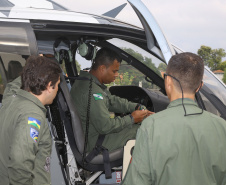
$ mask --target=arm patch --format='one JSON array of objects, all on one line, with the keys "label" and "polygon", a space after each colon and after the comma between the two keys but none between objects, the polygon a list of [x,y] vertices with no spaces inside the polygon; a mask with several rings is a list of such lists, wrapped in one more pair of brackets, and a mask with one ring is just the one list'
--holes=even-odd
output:
[{"label": "arm patch", "polygon": [[103,97],[101,93],[95,93],[97,94],[93,94],[95,100],[103,100]]},{"label": "arm patch", "polygon": [[37,128],[40,129],[41,123],[39,120],[32,117],[28,117],[28,124],[31,125],[32,125]]},{"label": "arm patch", "polygon": [[39,132],[35,129],[31,127],[30,128],[30,137],[36,142],[37,142],[39,134]]}]

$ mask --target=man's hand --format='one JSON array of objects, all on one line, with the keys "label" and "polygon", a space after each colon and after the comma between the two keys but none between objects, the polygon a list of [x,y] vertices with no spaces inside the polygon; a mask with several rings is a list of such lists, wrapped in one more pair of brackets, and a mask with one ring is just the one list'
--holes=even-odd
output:
[{"label": "man's hand", "polygon": [[142,120],[150,115],[154,114],[155,113],[147,110],[137,110],[131,113],[131,115],[132,115],[134,119],[134,123],[138,123],[144,121]]},{"label": "man's hand", "polygon": [[147,110],[147,117],[153,114],[155,114],[155,112],[152,112]]}]

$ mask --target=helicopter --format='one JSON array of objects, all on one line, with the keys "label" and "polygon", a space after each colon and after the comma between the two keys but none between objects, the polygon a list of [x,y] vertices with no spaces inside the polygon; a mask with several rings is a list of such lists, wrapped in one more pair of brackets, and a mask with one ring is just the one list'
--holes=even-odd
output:
[{"label": "helicopter", "polygon": [[[105,47],[109,48],[117,52],[123,60],[119,73],[123,73],[127,71],[132,73],[134,78],[131,84],[123,85],[114,84],[108,89],[112,94],[146,106],[148,110],[155,112],[159,112],[165,109],[169,103],[169,101],[166,95],[162,73],[157,69],[160,64],[167,65],[170,58],[174,55],[184,52],[183,50],[169,42],[152,14],[141,0],[128,0],[128,4],[132,7],[143,25],[143,28],[115,19],[116,15],[126,6],[124,4],[101,15],[97,15],[85,13],[69,11],[64,7],[50,0],[42,1],[25,6],[17,6],[18,2],[3,0],[0,4],[0,99],[1,99],[5,88],[7,84],[19,76],[28,56],[33,55],[42,55],[54,57],[59,63],[63,70],[58,94],[52,105],[47,106],[48,113],[47,117],[53,141],[53,146],[51,160],[51,178],[52,184],[74,185],[115,184],[119,184],[125,175],[128,164],[123,163],[130,158],[129,154],[125,155],[127,148],[121,148],[109,154],[111,169],[111,179],[105,178],[105,171],[103,159],[103,155],[99,154],[89,162],[85,164],[82,161],[82,155],[85,142],[85,138],[80,119],[75,107],[71,102],[70,89],[75,79],[79,77],[79,69],[88,70],[98,49]],[[219,116],[226,120],[226,85],[206,67],[205,68],[203,79],[204,83],[203,87],[196,95],[196,100],[199,106],[210,112]],[[143,55],[143,59],[134,54],[131,49],[137,51]],[[152,66],[147,62],[150,58]]]}]

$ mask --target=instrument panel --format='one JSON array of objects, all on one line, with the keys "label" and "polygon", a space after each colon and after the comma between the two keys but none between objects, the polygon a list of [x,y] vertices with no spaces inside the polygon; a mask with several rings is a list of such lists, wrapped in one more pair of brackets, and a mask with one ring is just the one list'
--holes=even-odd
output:
[{"label": "instrument panel", "polygon": [[114,95],[115,95],[133,102],[142,104],[143,105],[150,111],[154,112],[158,112],[162,110],[166,109],[169,103],[168,97],[164,95],[159,92],[155,92],[151,90],[148,90],[144,88],[136,86],[111,86],[109,90],[113,96]]}]

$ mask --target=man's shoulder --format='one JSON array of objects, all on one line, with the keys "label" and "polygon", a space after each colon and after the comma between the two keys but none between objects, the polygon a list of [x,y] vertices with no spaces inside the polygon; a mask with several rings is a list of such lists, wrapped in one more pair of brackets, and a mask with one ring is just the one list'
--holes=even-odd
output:
[{"label": "man's shoulder", "polygon": [[207,111],[203,111],[203,116],[206,118],[204,119],[211,120],[223,123],[225,126],[226,128],[226,120],[225,120],[219,116],[214,114]]},{"label": "man's shoulder", "polygon": [[[169,126],[180,124],[183,119],[192,119],[193,121],[193,117],[185,116],[183,115],[185,114],[180,114],[179,112],[172,108],[168,109],[166,109],[157,113],[154,114],[145,119],[142,123],[142,127],[145,128],[149,128],[155,125],[168,127]],[[197,117],[197,121],[204,120],[206,121],[204,122],[215,122],[219,123],[225,127],[226,129],[226,122],[224,119],[217,115],[211,113],[207,111],[203,111],[203,114],[199,115],[201,117]],[[205,124],[206,126],[208,125],[206,124]]]},{"label": "man's shoulder", "polygon": [[18,95],[15,98],[14,96],[15,100],[14,102],[13,100],[11,107],[15,107],[17,110],[18,111],[22,113],[23,115],[23,113],[30,114],[34,114],[38,115],[43,118],[45,118],[45,114],[41,108],[35,103],[32,101],[28,99],[26,99]]},{"label": "man's shoulder", "polygon": [[46,115],[40,107],[33,102],[23,98],[24,97],[16,96],[12,96],[11,101],[12,102],[6,102],[1,108],[0,114],[4,114],[4,116],[9,117],[10,117],[13,119],[18,119],[22,120],[30,118],[34,118],[40,121],[41,122],[45,122],[46,120]]},{"label": "man's shoulder", "polygon": [[[82,92],[83,93],[88,93],[90,88],[90,81],[86,80],[76,80],[72,86],[70,93],[72,93],[70,94],[74,93],[78,94]],[[103,92],[103,89],[95,83],[92,83],[92,92],[97,93]]]}]

